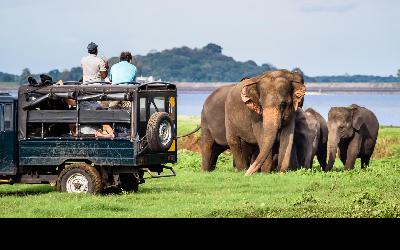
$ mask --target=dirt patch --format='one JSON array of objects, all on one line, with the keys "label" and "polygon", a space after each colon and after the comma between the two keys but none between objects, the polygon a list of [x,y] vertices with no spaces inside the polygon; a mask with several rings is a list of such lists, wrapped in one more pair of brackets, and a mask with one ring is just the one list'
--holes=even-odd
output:
[{"label": "dirt patch", "polygon": [[395,156],[396,154],[395,146],[400,144],[400,138],[398,137],[386,137],[382,138],[378,138],[377,143],[375,146],[374,153],[372,157],[374,159],[380,159]]},{"label": "dirt patch", "polygon": [[200,141],[201,137],[197,135],[190,135],[190,136],[182,138],[178,140],[178,149],[186,149],[194,152],[201,153]]}]

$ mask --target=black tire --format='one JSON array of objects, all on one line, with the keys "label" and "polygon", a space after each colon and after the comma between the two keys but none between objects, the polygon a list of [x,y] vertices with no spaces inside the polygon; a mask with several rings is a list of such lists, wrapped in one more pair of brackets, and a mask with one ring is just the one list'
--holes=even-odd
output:
[{"label": "black tire", "polygon": [[169,114],[165,112],[155,112],[150,118],[148,122],[147,127],[146,134],[149,147],[151,151],[156,152],[163,152],[168,151],[172,144],[174,139],[173,123],[171,118]]},{"label": "black tire", "polygon": [[[87,164],[83,163],[77,163],[68,166],[61,172],[58,178],[57,184],[57,188],[59,192],[79,193],[98,194],[102,192],[103,186],[101,175],[99,173],[95,168]],[[76,180],[78,179],[87,181],[87,186]]]},{"label": "black tire", "polygon": [[121,182],[120,187],[123,191],[134,192],[138,192],[139,182],[136,177],[132,174],[119,174],[120,182]]}]

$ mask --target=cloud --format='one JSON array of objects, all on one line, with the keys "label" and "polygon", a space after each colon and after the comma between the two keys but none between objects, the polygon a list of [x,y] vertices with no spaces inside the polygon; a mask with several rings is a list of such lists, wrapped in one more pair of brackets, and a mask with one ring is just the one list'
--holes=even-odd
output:
[{"label": "cloud", "polygon": [[304,12],[334,12],[338,13],[347,12],[357,8],[358,4],[352,1],[332,0],[305,0],[300,8]]}]

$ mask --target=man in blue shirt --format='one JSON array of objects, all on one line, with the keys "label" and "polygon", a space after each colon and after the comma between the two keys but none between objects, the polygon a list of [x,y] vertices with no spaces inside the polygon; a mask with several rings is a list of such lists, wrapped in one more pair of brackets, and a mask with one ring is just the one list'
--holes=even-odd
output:
[{"label": "man in blue shirt", "polygon": [[137,69],[132,63],[133,58],[130,52],[122,52],[120,56],[120,62],[112,66],[110,70],[110,75],[109,77],[113,85],[114,84],[133,82],[134,81],[137,70]]}]

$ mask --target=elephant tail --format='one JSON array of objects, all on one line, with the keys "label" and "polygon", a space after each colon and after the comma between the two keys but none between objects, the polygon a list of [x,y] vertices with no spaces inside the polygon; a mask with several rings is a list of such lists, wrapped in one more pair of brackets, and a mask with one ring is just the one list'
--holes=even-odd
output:
[{"label": "elephant tail", "polygon": [[196,129],[187,134],[175,137],[177,138],[177,139],[189,136],[197,132],[201,129],[201,125],[198,125]]}]

